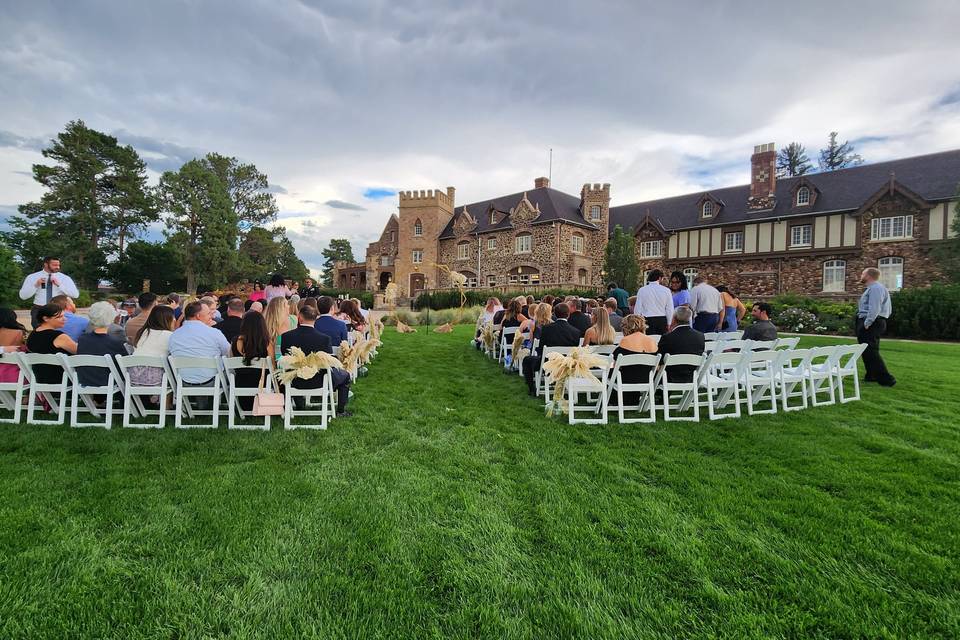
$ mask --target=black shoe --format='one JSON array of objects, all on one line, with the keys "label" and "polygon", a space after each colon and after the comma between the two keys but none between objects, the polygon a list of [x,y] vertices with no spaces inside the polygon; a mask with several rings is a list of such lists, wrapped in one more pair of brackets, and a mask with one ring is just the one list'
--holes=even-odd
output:
[{"label": "black shoe", "polygon": [[528,396],[533,397],[537,397],[537,395],[536,391],[528,389]]},{"label": "black shoe", "polygon": [[341,418],[346,418],[354,416],[353,412],[352,412],[348,410],[344,410],[344,411],[337,413],[336,417]]},{"label": "black shoe", "polygon": [[877,381],[876,378],[872,377],[866,377],[866,375],[863,379],[863,382],[875,382]]},{"label": "black shoe", "polygon": [[896,379],[892,377],[889,379],[879,383],[881,386],[888,387],[893,387],[896,383]]}]

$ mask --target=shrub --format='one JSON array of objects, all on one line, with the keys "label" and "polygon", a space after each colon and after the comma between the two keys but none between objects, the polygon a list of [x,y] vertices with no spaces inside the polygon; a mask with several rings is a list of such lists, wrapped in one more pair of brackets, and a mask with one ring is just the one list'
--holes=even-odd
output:
[{"label": "shrub", "polygon": [[372,309],[374,304],[373,297],[373,293],[363,290],[351,290],[329,289],[319,289],[319,296],[329,296],[335,299],[342,297],[356,298],[360,300],[364,309]]},{"label": "shrub", "polygon": [[392,313],[384,317],[383,320],[384,324],[388,326],[396,326],[396,322],[397,318],[404,323],[411,326],[415,326],[420,324],[420,317],[417,313],[404,309],[397,309],[396,313]]},{"label": "shrub", "polygon": [[779,329],[789,332],[804,333],[824,333],[826,328],[814,313],[797,307],[792,307],[776,313],[775,311],[773,321]]},{"label": "shrub", "polygon": [[[437,310],[460,307],[460,293],[455,290],[422,293],[413,303],[414,308],[418,310],[428,308],[432,310]],[[467,306],[484,305],[489,297],[497,297],[502,301],[520,295],[526,295],[520,288],[507,292],[500,290],[490,290],[466,289]],[[599,296],[595,290],[581,289],[558,289],[541,290],[532,295],[539,299],[546,295],[562,296],[575,295],[586,298],[593,298]]]},{"label": "shrub", "polygon": [[957,312],[960,308],[960,285],[935,285],[928,288],[907,289],[891,294],[893,313],[888,323],[887,334],[907,338],[924,339],[960,340],[960,319]]}]

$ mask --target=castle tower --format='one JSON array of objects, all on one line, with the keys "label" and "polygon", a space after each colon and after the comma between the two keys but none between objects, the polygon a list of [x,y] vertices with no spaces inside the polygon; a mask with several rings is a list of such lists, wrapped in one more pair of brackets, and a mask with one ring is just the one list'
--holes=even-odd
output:
[{"label": "castle tower", "polygon": [[400,191],[399,196],[399,210],[398,249],[395,272],[395,279],[403,297],[415,297],[419,291],[437,287],[440,281],[438,268],[432,265],[439,262],[439,236],[453,215],[455,192],[454,187],[448,187],[446,192],[439,190]]},{"label": "castle tower", "polygon": [[591,184],[583,184],[581,192],[581,213],[586,221],[600,228],[603,234],[603,238],[607,238],[609,233],[610,184]]}]

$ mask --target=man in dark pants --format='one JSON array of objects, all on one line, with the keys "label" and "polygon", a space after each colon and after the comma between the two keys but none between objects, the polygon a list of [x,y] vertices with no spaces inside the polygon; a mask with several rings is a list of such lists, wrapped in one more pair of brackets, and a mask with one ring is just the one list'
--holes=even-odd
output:
[{"label": "man in dark pants", "polygon": [[[555,321],[540,328],[540,353],[542,354],[544,347],[578,347],[583,332],[570,324],[568,320],[570,313],[568,305],[561,302],[554,307]],[[530,395],[536,396],[535,373],[540,367],[542,356],[538,355],[524,358],[521,365]]]},{"label": "man in dark pants", "polygon": [[885,286],[878,281],[881,274],[879,269],[871,267],[863,270],[860,281],[867,287],[859,300],[857,316],[857,334],[858,342],[867,346],[863,354],[863,360],[866,370],[865,381],[878,383],[883,386],[894,386],[897,380],[889,373],[879,352],[880,337],[886,329],[886,321],[892,313],[891,298]]},{"label": "man in dark pants", "polygon": [[[304,305],[298,313],[299,327],[281,334],[281,352],[286,355],[291,347],[298,347],[306,354],[317,352],[324,352],[332,354],[331,339],[315,329],[314,325],[319,313],[317,309],[311,305]],[[349,373],[340,368],[332,368],[329,372],[332,377],[332,384],[333,390],[337,397],[337,415],[341,417],[348,417],[353,414],[346,409],[351,379]],[[321,370],[312,378],[305,380],[298,378],[292,382],[294,388],[303,389],[321,388],[326,370]],[[303,402],[303,398],[294,398],[298,404]]]}]

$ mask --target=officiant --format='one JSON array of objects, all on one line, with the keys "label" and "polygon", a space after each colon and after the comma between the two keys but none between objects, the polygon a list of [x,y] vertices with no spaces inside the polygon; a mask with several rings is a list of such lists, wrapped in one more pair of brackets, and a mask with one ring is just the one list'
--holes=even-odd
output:
[{"label": "officiant", "polygon": [[34,329],[39,325],[38,311],[44,305],[50,303],[53,298],[60,295],[65,295],[75,299],[79,297],[79,291],[72,278],[60,272],[60,258],[49,256],[43,259],[43,267],[41,271],[28,275],[24,280],[19,293],[21,299],[25,300],[33,296],[33,305],[31,309],[31,322]]}]

